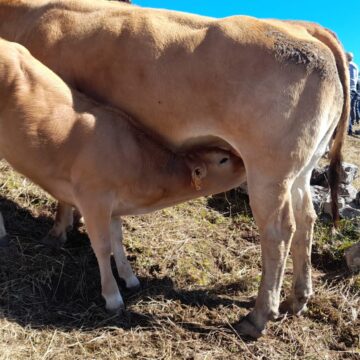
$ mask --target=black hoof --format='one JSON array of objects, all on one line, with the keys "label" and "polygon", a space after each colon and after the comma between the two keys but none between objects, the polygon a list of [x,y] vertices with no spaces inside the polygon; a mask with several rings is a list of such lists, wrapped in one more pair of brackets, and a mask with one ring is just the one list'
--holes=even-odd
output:
[{"label": "black hoof", "polygon": [[255,340],[266,334],[265,330],[261,329],[258,329],[255,324],[253,324],[248,314],[246,317],[245,317],[234,327],[238,334],[244,337],[247,337]]},{"label": "black hoof", "polygon": [[126,287],[127,291],[131,293],[135,293],[140,291],[141,289],[141,285],[140,283],[134,286],[132,286]]}]

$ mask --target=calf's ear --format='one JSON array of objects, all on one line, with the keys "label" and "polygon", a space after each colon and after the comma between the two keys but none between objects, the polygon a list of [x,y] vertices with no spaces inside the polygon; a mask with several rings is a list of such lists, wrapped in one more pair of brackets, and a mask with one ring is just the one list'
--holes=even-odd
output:
[{"label": "calf's ear", "polygon": [[202,179],[206,177],[207,173],[206,166],[203,164],[195,166],[192,170],[191,176],[192,178],[192,184],[197,191],[201,190],[202,180]]}]

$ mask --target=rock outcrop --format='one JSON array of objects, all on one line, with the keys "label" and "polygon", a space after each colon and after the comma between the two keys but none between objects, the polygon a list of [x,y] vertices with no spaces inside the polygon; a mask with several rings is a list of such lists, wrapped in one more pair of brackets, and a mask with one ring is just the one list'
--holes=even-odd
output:
[{"label": "rock outcrop", "polygon": [[[340,217],[349,219],[353,219],[360,216],[360,196],[358,190],[351,184],[358,176],[359,170],[357,166],[349,163],[343,163],[340,181],[339,195],[338,202]],[[325,214],[331,215],[331,207],[330,190],[328,184],[328,168],[330,167],[326,166],[322,168],[318,167],[313,170],[310,185],[311,183],[311,189],[314,207],[318,215]]]}]

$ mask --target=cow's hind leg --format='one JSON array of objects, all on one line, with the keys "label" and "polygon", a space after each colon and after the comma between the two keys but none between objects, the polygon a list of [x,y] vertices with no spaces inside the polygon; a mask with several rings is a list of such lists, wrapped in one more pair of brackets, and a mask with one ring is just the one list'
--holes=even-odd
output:
[{"label": "cow's hind leg", "polygon": [[278,315],[280,294],[285,264],[289,249],[292,237],[295,231],[295,222],[291,200],[291,182],[284,177],[268,176],[264,176],[264,172],[252,171],[248,171],[248,181],[251,206],[255,219],[259,227],[261,241],[262,261],[262,277],[258,296],[256,302],[255,307],[236,327],[240,334],[257,338],[261,336],[268,320],[276,318]]},{"label": "cow's hind leg", "polygon": [[126,256],[122,242],[123,237],[122,230],[122,223],[120,217],[113,217],[111,223],[111,243],[113,255],[116,263],[118,273],[120,278],[124,280],[128,289],[136,289],[140,287],[140,283],[137,277],[136,277]]},{"label": "cow's hind leg", "polygon": [[291,246],[291,252],[293,263],[293,283],[291,295],[285,300],[281,307],[281,312],[288,312],[299,315],[306,310],[306,304],[312,293],[311,264],[311,251],[314,225],[316,218],[316,214],[313,207],[310,189],[310,181],[311,169],[305,174],[299,176],[294,183],[292,190],[293,206],[296,223],[296,231],[293,238]]}]

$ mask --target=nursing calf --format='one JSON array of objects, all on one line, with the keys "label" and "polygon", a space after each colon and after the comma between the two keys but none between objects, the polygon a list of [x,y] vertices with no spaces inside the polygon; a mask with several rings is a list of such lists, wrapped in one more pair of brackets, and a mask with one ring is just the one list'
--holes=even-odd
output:
[{"label": "nursing calf", "polygon": [[38,61],[24,47],[0,39],[0,155],[16,169],[39,185],[63,203],[68,210],[72,206],[77,207],[83,216],[100,269],[102,290],[107,309],[116,310],[124,305],[110,266],[110,254],[114,255],[120,277],[124,278],[128,287],[139,285],[125,256],[121,242],[121,215],[140,214],[155,210],[199,196],[226,190],[236,186],[244,175],[243,163],[239,158],[225,151],[208,149],[196,150],[178,155],[172,152],[137,126],[133,119],[118,110],[102,106],[70,88],[56,75]]}]

